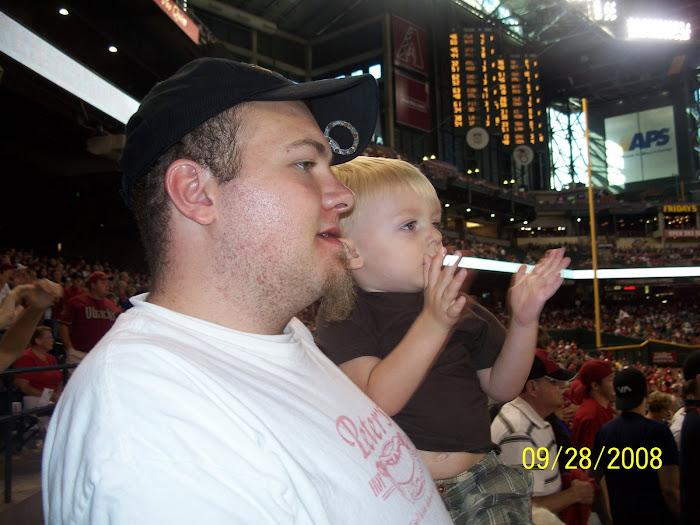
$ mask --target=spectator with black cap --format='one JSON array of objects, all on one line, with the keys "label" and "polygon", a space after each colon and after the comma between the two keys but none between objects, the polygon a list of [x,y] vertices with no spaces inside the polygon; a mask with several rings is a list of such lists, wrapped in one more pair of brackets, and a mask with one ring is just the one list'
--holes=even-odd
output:
[{"label": "spectator with black cap", "polygon": [[664,423],[645,417],[647,402],[647,388],[645,376],[639,369],[629,367],[619,372],[614,376],[614,386],[616,395],[615,406],[622,413],[599,428],[590,457],[598,464],[593,475],[607,491],[611,516],[615,525],[637,525],[642,523],[657,524],[675,524],[680,515],[679,468],[678,450],[670,430]]},{"label": "spectator with black cap", "polygon": [[407,435],[317,349],[310,333],[294,315],[320,297],[337,305],[351,305],[352,280],[346,267],[337,219],[354,206],[353,194],[334,177],[329,166],[356,158],[371,140],[378,112],[377,82],[369,75],[297,84],[264,68],[223,59],[205,58],[191,62],[148,92],[127,125],[122,160],[124,198],[135,214],[153,280],[151,294],[132,297],[133,307],[126,311],[76,370],[58,402],[44,446],[43,481],[45,519],[50,523],[255,523],[335,524],[340,523],[452,523],[427,472]]},{"label": "spectator with black cap", "polygon": [[[680,467],[682,510],[682,524],[687,525],[697,525],[700,521],[700,506],[697,500],[700,494],[700,401],[697,395],[692,398],[686,398],[685,415],[681,431],[680,446],[680,452],[681,460]],[[700,383],[700,350],[694,350],[686,359],[683,365],[683,374],[686,381],[694,379],[696,386],[696,394]]]},{"label": "spectator with black cap", "polygon": [[110,280],[112,276],[100,271],[96,271],[91,273],[86,282],[88,289],[87,293],[77,295],[64,302],[58,317],[58,332],[66,350],[67,364],[79,364],[98,342],[111,328],[120,312],[116,305],[106,297],[110,290]]}]

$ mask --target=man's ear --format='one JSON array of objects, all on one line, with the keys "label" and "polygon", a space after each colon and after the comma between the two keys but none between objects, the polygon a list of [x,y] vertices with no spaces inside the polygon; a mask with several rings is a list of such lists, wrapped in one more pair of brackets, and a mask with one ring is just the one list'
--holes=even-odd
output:
[{"label": "man's ear", "polygon": [[345,246],[348,262],[348,268],[351,270],[356,270],[362,268],[364,265],[364,261],[359,253],[355,244],[351,239],[345,238],[340,238],[341,241]]},{"label": "man's ear", "polygon": [[211,197],[213,188],[217,183],[208,170],[202,167],[199,163],[186,159],[178,159],[169,166],[165,174],[165,188],[173,204],[182,215],[201,225],[207,225],[212,223],[215,216],[213,202]]},{"label": "man's ear", "polygon": [[525,385],[524,388],[525,392],[529,394],[533,394],[537,389],[537,382],[534,380],[527,380]]}]

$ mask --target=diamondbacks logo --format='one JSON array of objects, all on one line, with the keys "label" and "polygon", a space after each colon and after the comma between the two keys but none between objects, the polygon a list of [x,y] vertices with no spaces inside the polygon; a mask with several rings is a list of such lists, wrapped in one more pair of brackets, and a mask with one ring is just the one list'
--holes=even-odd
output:
[{"label": "diamondbacks logo", "polygon": [[413,26],[408,28],[399,50],[396,55],[396,59],[419,70],[425,70],[425,66],[422,54],[418,32]]}]

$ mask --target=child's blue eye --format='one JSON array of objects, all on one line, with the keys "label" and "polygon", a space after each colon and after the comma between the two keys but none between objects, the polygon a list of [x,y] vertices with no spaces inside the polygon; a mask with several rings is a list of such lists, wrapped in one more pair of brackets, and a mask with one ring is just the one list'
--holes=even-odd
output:
[{"label": "child's blue eye", "polygon": [[416,225],[415,221],[412,221],[404,225],[400,228],[411,231],[415,230],[415,225]]},{"label": "child's blue eye", "polygon": [[440,229],[440,222],[433,222],[432,224],[436,229]]}]

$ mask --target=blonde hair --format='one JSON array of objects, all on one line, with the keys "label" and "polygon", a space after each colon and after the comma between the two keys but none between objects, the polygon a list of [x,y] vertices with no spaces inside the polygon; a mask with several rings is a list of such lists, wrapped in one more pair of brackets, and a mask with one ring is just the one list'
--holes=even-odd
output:
[{"label": "blonde hair", "polygon": [[355,207],[351,212],[341,215],[340,226],[343,232],[350,228],[355,218],[361,214],[363,208],[369,200],[375,197],[392,193],[399,189],[407,189],[424,198],[435,203],[436,207],[440,209],[440,202],[434,187],[428,179],[418,168],[407,162],[397,159],[359,156],[351,161],[342,164],[336,165],[331,168],[337,179],[355,194]]},{"label": "blonde hair", "polygon": [[673,399],[671,395],[658,391],[653,391],[648,398],[648,408],[649,412],[666,412],[670,411],[673,407]]}]

